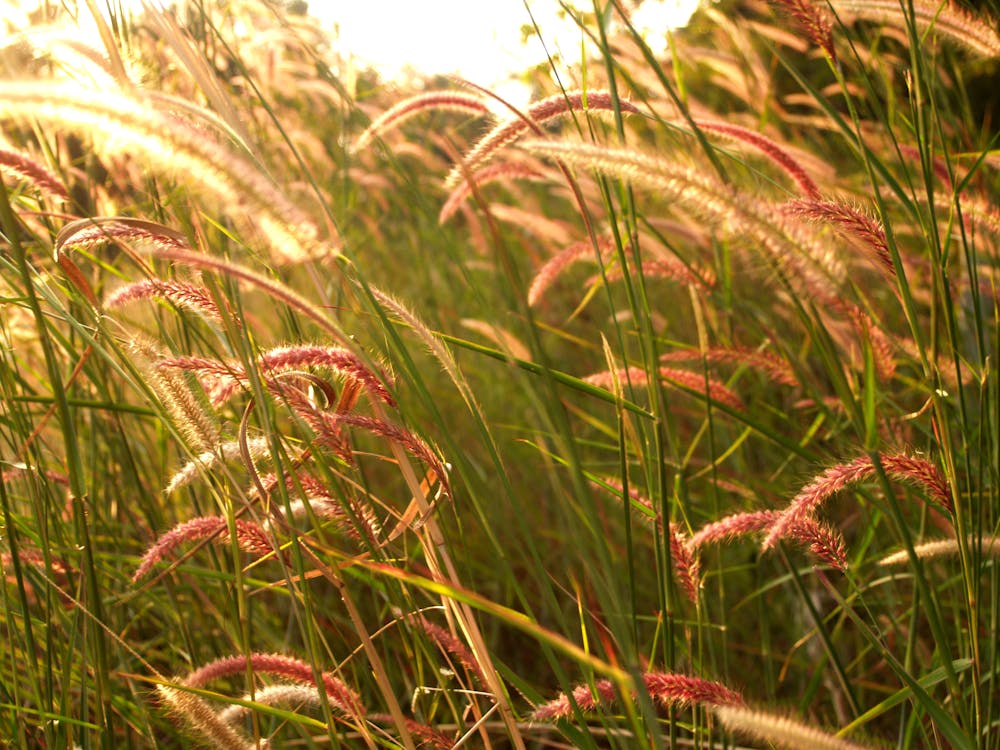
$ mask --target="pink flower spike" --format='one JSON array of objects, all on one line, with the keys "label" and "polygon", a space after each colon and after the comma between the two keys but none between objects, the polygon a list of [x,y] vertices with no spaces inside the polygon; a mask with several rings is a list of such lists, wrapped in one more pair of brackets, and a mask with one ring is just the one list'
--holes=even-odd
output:
[{"label": "pink flower spike", "polygon": [[110,308],[127,304],[135,301],[158,297],[166,299],[179,307],[187,308],[203,314],[215,320],[221,320],[221,314],[212,296],[204,287],[189,283],[150,278],[125,285],[119,288],[105,298],[104,306]]},{"label": "pink flower spike", "polygon": [[[663,706],[706,705],[710,706],[743,705],[744,701],[740,695],[720,683],[682,674],[666,672],[650,672],[642,675],[643,684],[650,696]],[[536,708],[532,715],[533,720],[550,722],[571,717],[573,712],[573,702],[584,713],[596,712],[615,699],[616,693],[613,683],[606,679],[600,679],[589,685],[580,685],[572,690],[572,703],[567,695],[561,694],[555,699]]]},{"label": "pink flower spike", "polygon": [[[216,537],[221,543],[229,542],[227,520],[223,517],[198,517],[177,525],[161,537],[144,554],[132,578],[134,583],[147,574],[166,554],[182,543]],[[240,519],[235,519],[236,540],[240,549],[258,558],[271,554],[275,551],[262,529],[254,523]]]},{"label": "pink flower spike", "polygon": [[811,199],[818,200],[821,194],[815,182],[806,171],[804,167],[777,143],[761,134],[743,127],[725,122],[696,120],[695,124],[699,129],[720,134],[747,144],[761,152],[777,165],[795,182],[802,194]]},{"label": "pink flower spike", "polygon": [[[849,463],[832,467],[816,477],[800,491],[771,527],[763,545],[765,549],[771,548],[781,539],[792,535],[792,530],[799,526],[828,498],[852,484],[872,478],[876,473],[871,457],[862,456]],[[930,498],[950,513],[953,509],[951,494],[947,482],[935,465],[923,459],[898,454],[880,456],[880,462],[887,476],[892,479],[921,486]]]},{"label": "pink flower spike", "polygon": [[29,157],[21,153],[0,148],[0,173],[7,174],[30,181],[42,192],[63,201],[70,201],[69,193],[63,182],[45,167]]},{"label": "pink flower spike", "polygon": [[[235,675],[244,675],[248,670],[248,665],[253,672],[283,677],[298,683],[318,686],[312,666],[306,662],[293,657],[277,654],[254,653],[250,655],[237,655],[221,658],[207,664],[187,676],[181,683],[189,687],[201,687],[214,680]],[[329,699],[342,711],[355,715],[364,715],[365,711],[360,699],[357,695],[332,673],[320,673],[321,681]]]}]

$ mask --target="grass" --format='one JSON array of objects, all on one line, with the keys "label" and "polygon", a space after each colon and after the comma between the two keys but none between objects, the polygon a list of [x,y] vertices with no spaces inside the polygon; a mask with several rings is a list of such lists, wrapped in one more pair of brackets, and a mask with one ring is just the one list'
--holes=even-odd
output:
[{"label": "grass", "polygon": [[343,65],[309,17],[252,0],[131,16],[114,7],[97,51],[65,32],[35,33],[4,45],[0,83],[0,463],[0,733],[12,748],[272,747],[567,747],[1000,748],[998,524],[998,239],[995,91],[998,10],[923,3],[725,2],[703,8],[658,57],[631,27],[626,5],[613,1],[573,12],[593,54],[524,74],[536,96],[522,112],[477,88],[438,78],[410,92]]}]

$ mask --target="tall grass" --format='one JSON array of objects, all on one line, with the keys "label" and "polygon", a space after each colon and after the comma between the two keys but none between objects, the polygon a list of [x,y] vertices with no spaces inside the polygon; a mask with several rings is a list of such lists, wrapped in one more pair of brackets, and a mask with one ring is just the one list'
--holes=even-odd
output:
[{"label": "tall grass", "polygon": [[343,63],[311,20],[260,0],[127,15],[116,8],[96,50],[57,30],[36,27],[6,41],[0,61],[0,305],[0,572],[0,733],[12,747],[571,747],[1000,748],[998,412],[997,167],[990,86],[998,52],[996,18],[947,4],[740,1],[705,6],[659,58],[630,24],[629,7],[614,0],[572,13],[598,55],[525,75],[536,96],[523,112],[454,79],[432,79],[411,92]]}]

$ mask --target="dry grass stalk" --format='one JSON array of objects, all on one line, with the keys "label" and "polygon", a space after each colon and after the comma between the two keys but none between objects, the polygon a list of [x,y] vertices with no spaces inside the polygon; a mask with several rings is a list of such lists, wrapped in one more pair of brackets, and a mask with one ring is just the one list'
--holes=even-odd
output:
[{"label": "dry grass stalk", "polygon": [[[950,557],[957,556],[960,551],[959,539],[947,539],[920,544],[913,547],[913,553],[919,559],[930,559],[940,557]],[[982,556],[993,558],[1000,557],[1000,536],[983,536],[982,538],[970,536],[967,541],[968,547],[973,550],[981,550]],[[879,560],[878,564],[882,566],[894,566],[908,563],[910,559],[908,551],[904,549],[886,556]]]},{"label": "dry grass stalk", "polygon": [[[744,704],[739,694],[720,683],[692,676],[667,672],[648,672],[641,676],[645,689],[656,702],[665,707],[680,707],[692,705],[723,706]],[[555,699],[536,708],[532,715],[534,721],[551,722],[572,717],[574,703],[581,712],[592,713],[600,711],[615,700],[617,692],[613,683],[606,679],[598,679],[591,685],[580,685],[572,690],[572,700],[566,694],[561,694]]]},{"label": "dry grass stalk", "polygon": [[480,139],[464,157],[461,164],[455,166],[446,178],[445,187],[450,190],[455,188],[466,173],[477,169],[489,160],[498,150],[518,139],[534,127],[575,112],[604,111],[619,111],[632,114],[639,114],[639,109],[626,100],[617,99],[610,92],[597,90],[563,92],[532,104],[523,115],[502,121]]},{"label": "dry grass stalk", "polygon": [[9,175],[15,178],[24,180],[32,184],[43,194],[62,201],[70,201],[69,192],[60,179],[45,167],[29,157],[21,153],[0,148],[0,173]]},{"label": "dry grass stalk", "polygon": [[[160,561],[170,552],[179,545],[188,542],[209,539],[225,544],[230,542],[227,519],[223,517],[198,517],[177,525],[160,537],[144,554],[132,578],[133,583],[140,580]],[[235,519],[236,543],[241,550],[257,558],[273,554],[276,550],[268,539],[264,531],[255,523],[241,519]]]},{"label": "dry grass stalk", "polygon": [[397,128],[410,119],[428,110],[441,110],[483,116],[490,116],[490,109],[483,97],[472,93],[457,91],[434,91],[419,94],[403,100],[384,112],[372,122],[364,132],[358,137],[353,146],[355,152],[365,149],[375,138],[391,129]]},{"label": "dry grass stalk", "polygon": [[251,228],[259,229],[277,262],[297,262],[339,252],[337,239],[330,243],[321,242],[317,226],[253,164],[176,117],[161,112],[154,101],[106,91],[97,93],[72,85],[40,81],[28,83],[0,82],[0,119],[34,119],[43,124],[93,139],[99,151],[143,156],[156,171],[183,181],[207,199],[220,202],[235,218]]},{"label": "dry grass stalk", "polygon": [[747,735],[787,750],[868,750],[865,746],[842,739],[818,729],[783,716],[764,712],[737,705],[719,705],[712,707],[712,711],[726,729],[733,732]]},{"label": "dry grass stalk", "polygon": [[[816,477],[801,490],[770,528],[763,544],[765,549],[772,547],[781,539],[791,536],[791,529],[813,514],[820,505],[833,495],[852,485],[876,477],[877,472],[871,456],[862,456],[851,462],[831,467]],[[948,512],[953,512],[951,492],[946,481],[936,466],[926,460],[901,454],[879,455],[879,462],[888,477],[894,480],[916,485],[923,489],[927,496]]]},{"label": "dry grass stalk", "polygon": [[977,55],[988,58],[1000,57],[1000,36],[997,32],[997,22],[981,14],[973,15],[953,2],[939,2],[935,0],[915,0],[911,3],[902,4],[894,0],[829,0],[833,10],[842,21],[866,20],[892,25],[904,30],[908,27],[909,8],[913,13],[913,22],[921,35],[932,31],[955,42]]}]

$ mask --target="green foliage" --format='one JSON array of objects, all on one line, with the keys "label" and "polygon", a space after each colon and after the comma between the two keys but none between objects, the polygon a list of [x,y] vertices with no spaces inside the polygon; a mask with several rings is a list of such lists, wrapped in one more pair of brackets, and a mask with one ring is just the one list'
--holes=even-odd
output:
[{"label": "green foliage", "polygon": [[711,4],[657,56],[631,26],[623,3],[599,3],[577,18],[597,54],[557,77],[533,71],[534,103],[518,112],[483,91],[436,78],[412,96],[340,61],[301,6],[245,0],[111,18],[98,53],[69,34],[28,35],[4,47],[0,85],[0,477],[0,733],[14,747],[253,747],[266,738],[276,746],[393,747],[612,747],[715,746],[1000,748],[998,524],[998,165],[989,100],[977,93],[1000,55],[995,21],[951,5],[782,1]]}]

